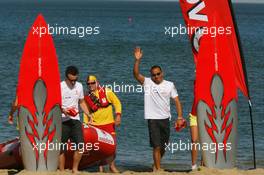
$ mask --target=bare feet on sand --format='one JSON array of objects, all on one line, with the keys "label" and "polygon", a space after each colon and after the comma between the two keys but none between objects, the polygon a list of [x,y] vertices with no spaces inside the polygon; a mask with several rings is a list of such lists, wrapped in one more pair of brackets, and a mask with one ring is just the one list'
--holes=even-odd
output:
[{"label": "bare feet on sand", "polygon": [[153,172],[157,173],[158,172],[164,172],[165,170],[161,168],[159,169],[156,168],[155,165],[152,165],[152,168]]},{"label": "bare feet on sand", "polygon": [[102,173],[104,172],[104,167],[103,166],[99,166],[99,172]]},{"label": "bare feet on sand", "polygon": [[112,174],[113,173],[120,173],[120,171],[115,167],[117,166],[110,166],[109,168]]},{"label": "bare feet on sand", "polygon": [[78,170],[74,170],[73,168],[72,172],[74,175],[78,175],[81,174]]}]

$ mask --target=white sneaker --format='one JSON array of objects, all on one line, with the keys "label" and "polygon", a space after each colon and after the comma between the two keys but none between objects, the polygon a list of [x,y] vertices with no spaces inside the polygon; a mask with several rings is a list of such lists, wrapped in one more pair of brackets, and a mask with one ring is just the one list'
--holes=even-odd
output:
[{"label": "white sneaker", "polygon": [[197,170],[198,169],[197,164],[193,164],[195,165],[192,165],[192,171]]}]

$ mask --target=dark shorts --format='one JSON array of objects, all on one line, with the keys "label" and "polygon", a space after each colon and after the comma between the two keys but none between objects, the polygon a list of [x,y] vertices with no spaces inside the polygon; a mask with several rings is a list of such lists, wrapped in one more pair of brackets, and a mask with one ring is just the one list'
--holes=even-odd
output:
[{"label": "dark shorts", "polygon": [[154,148],[158,147],[163,148],[165,148],[165,143],[168,144],[170,135],[170,124],[169,119],[149,119],[148,122],[149,135],[150,141],[150,146]]},{"label": "dark shorts", "polygon": [[[70,138],[70,140],[71,142],[76,144],[76,145],[84,143],[82,127],[82,123],[78,120],[74,120],[70,119],[62,123],[62,132],[61,143],[67,143]],[[62,145],[61,149],[62,151],[66,151],[64,147]]]}]

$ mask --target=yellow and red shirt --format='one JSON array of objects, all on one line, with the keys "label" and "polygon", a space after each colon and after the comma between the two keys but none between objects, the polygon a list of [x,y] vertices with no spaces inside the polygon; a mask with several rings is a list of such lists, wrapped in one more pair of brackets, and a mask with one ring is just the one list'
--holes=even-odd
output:
[{"label": "yellow and red shirt", "polygon": [[[100,108],[96,111],[92,113],[92,125],[97,126],[101,125],[105,125],[109,124],[114,123],[113,106],[116,114],[121,114],[122,110],[122,106],[120,101],[116,95],[111,89],[107,88],[105,89],[106,93],[106,97],[108,101],[110,104],[109,106],[102,108]],[[84,123],[88,123],[88,118],[84,113]],[[96,97],[100,98],[99,97],[99,93],[97,89],[95,92]]]}]

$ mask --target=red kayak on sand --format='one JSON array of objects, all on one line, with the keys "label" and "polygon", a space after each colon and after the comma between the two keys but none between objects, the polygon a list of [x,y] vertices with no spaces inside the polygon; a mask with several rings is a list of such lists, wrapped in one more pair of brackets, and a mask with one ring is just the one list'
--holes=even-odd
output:
[{"label": "red kayak on sand", "polygon": [[[83,126],[84,142],[84,151],[79,167],[80,170],[85,169],[94,165],[104,165],[113,158],[114,158],[116,149],[116,141],[115,137],[108,133],[102,130],[92,126]],[[4,143],[0,143],[0,169],[23,169],[24,167],[22,162],[21,151],[21,146],[19,138],[15,138],[15,139],[8,141]],[[73,159],[72,161],[73,155],[73,151],[70,149],[74,149],[74,147],[70,147],[71,143],[68,143],[69,149],[66,153],[66,160],[65,169],[71,169],[72,167]]]},{"label": "red kayak on sand", "polygon": [[22,157],[21,159],[20,143],[19,138],[15,138],[15,139],[7,141],[4,143],[0,143],[0,169],[21,169],[23,168]]}]

